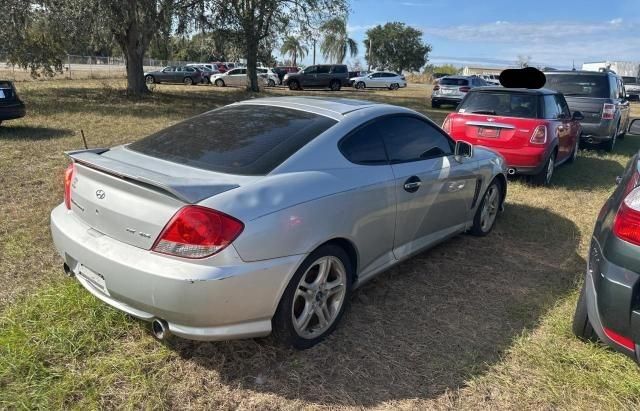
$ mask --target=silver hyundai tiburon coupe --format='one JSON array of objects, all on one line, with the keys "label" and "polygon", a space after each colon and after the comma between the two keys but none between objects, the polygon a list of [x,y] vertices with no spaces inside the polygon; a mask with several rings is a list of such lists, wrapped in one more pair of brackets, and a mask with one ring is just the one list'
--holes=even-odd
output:
[{"label": "silver hyundai tiburon coupe", "polygon": [[65,201],[51,212],[52,236],[68,274],[74,275],[85,288],[102,301],[137,318],[152,322],[153,334],[160,339],[172,334],[195,340],[219,340],[265,336],[273,331],[280,341],[298,348],[311,347],[333,331],[340,319],[353,289],[395,264],[450,237],[466,231],[481,236],[489,233],[503,204],[507,187],[504,160],[493,151],[453,140],[428,118],[414,111],[390,105],[344,99],[283,97],[244,101],[201,114],[128,145],[66,153],[73,160],[65,174]]}]

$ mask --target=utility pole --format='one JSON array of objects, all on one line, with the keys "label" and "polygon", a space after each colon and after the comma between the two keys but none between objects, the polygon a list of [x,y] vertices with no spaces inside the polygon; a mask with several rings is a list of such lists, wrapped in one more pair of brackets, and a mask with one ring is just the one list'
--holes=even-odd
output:
[{"label": "utility pole", "polygon": [[369,38],[369,42],[368,65],[368,71],[371,71],[372,53],[372,40],[373,39]]},{"label": "utility pole", "polygon": [[317,41],[314,37],[313,42],[313,65],[317,64],[316,63],[316,41]]}]

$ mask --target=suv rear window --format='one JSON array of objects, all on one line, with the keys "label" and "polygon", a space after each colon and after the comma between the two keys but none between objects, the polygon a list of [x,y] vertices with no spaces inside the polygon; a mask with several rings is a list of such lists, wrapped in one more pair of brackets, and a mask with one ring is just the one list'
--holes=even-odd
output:
[{"label": "suv rear window", "polygon": [[639,83],[638,82],[636,77],[624,76],[622,78],[625,85],[635,84]]},{"label": "suv rear window", "polygon": [[336,123],[333,119],[302,111],[259,105],[240,105],[226,107],[203,114],[169,127],[131,144],[127,147],[134,151],[161,159],[218,172],[243,175],[266,175],[309,142]]},{"label": "suv rear window", "polygon": [[343,65],[336,65],[335,67],[334,65],[332,72],[335,73],[348,73],[348,71],[347,66]]},{"label": "suv rear window", "polygon": [[471,113],[526,118],[538,118],[538,103],[539,99],[537,95],[531,94],[507,92],[495,91],[497,92],[486,92],[470,92],[462,102],[458,110],[460,113]]},{"label": "suv rear window", "polygon": [[563,74],[546,74],[547,81],[545,87],[561,92],[567,97],[582,97],[605,98],[609,98],[611,95],[609,87],[608,75]]},{"label": "suv rear window", "polygon": [[467,86],[469,83],[468,79],[448,78],[442,78],[439,82],[440,85],[464,86]]}]

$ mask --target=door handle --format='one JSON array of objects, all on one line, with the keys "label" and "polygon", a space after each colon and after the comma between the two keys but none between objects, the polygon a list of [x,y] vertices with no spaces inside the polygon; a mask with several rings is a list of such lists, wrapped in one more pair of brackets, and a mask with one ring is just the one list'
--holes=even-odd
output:
[{"label": "door handle", "polygon": [[416,192],[420,187],[421,185],[421,180],[416,176],[411,176],[405,181],[404,186],[404,190],[410,193]]}]

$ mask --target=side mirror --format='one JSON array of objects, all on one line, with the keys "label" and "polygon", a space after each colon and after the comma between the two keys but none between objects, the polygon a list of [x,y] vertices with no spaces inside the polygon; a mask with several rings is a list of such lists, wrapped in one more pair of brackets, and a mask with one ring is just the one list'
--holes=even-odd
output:
[{"label": "side mirror", "polygon": [[640,135],[640,118],[639,118],[631,121],[629,126],[628,131],[631,135],[632,134]]},{"label": "side mirror", "polygon": [[584,119],[584,115],[579,111],[574,111],[572,115],[572,119],[575,120],[579,121]]},{"label": "side mirror", "polygon": [[[460,140],[456,142],[454,155],[459,158],[462,157],[467,158],[471,158],[473,155],[473,146],[469,143],[465,141]],[[639,125],[640,127],[640,123],[639,121]]]}]

